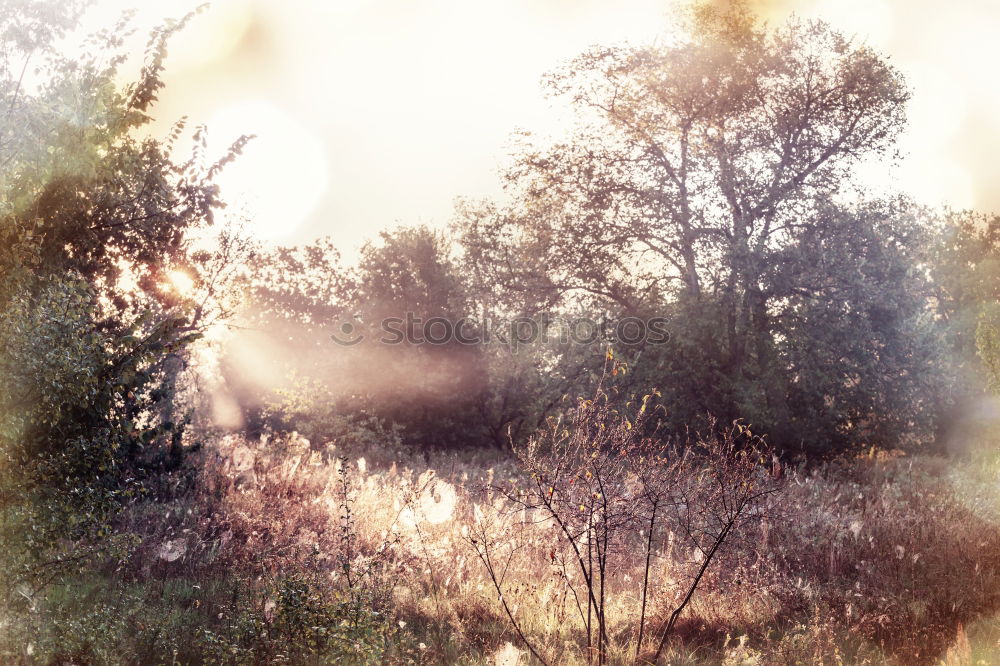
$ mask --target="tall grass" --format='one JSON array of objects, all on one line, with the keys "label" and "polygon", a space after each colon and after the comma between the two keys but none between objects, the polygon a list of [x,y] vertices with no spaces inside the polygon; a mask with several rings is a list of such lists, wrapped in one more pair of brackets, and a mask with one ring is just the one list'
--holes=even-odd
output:
[{"label": "tall grass", "polygon": [[[700,577],[665,641],[658,663],[687,664],[970,664],[996,657],[997,617],[1000,612],[1000,500],[996,465],[980,460],[872,455],[811,469],[783,468],[755,457],[751,476],[775,489],[745,514],[702,572],[711,539],[707,512],[701,541],[690,541],[677,512],[686,496],[689,512],[714,480],[708,448],[678,476],[668,462],[645,490],[636,465],[619,463],[608,440],[596,458],[574,458],[576,467],[563,467],[551,437],[520,457],[491,453],[409,456],[388,450],[351,451],[307,442],[293,435],[253,441],[232,434],[207,443],[197,461],[198,479],[173,494],[136,501],[115,528],[140,542],[131,554],[87,575],[56,580],[43,595],[12,600],[1,619],[0,656],[3,663],[537,663],[528,645],[547,663],[632,663],[653,658],[674,612]],[[594,548],[586,568],[573,558],[573,546]],[[604,476],[605,491],[593,498],[596,471],[612,471],[621,477]],[[551,518],[572,513],[570,537]],[[481,548],[488,536],[493,564],[484,565]],[[623,433],[591,433],[578,444]]]}]

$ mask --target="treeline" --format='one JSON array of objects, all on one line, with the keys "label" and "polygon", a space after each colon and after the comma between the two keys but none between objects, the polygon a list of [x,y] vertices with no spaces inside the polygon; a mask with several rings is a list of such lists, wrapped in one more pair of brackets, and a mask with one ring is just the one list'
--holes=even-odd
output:
[{"label": "treeline", "polygon": [[[253,326],[281,332],[279,344],[289,343],[300,380],[275,402],[252,384],[239,388],[245,357],[232,360],[229,375],[253,426],[296,429],[322,439],[356,436],[353,423],[394,424],[414,447],[502,445],[523,438],[595,384],[610,348],[623,370],[613,383],[623,404],[655,388],[662,396],[659,424],[674,434],[743,418],[787,454],[822,458],[858,448],[945,446],[988,392],[995,325],[990,304],[996,301],[997,218],[974,213],[929,210],[904,197],[872,196],[854,172],[862,160],[892,161],[909,94],[902,77],[883,57],[820,23],[795,20],[768,32],[739,5],[725,12],[703,8],[693,13],[690,40],[649,48],[596,48],[548,76],[545,86],[577,109],[577,122],[557,141],[537,142],[526,136],[503,176],[506,191],[499,201],[462,201],[447,233],[420,227],[397,230],[366,246],[356,264],[343,265],[329,241],[270,253],[250,280]],[[545,322],[579,323],[575,340],[556,325],[545,340]],[[633,331],[655,325],[668,333],[656,339]]]}]

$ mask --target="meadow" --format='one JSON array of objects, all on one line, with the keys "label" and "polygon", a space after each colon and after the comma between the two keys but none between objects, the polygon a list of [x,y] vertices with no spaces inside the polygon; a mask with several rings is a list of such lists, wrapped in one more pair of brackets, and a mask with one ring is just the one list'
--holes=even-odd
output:
[{"label": "meadow", "polygon": [[[331,443],[317,446],[294,433],[261,441],[228,434],[205,444],[195,471],[165,481],[170,501],[138,502],[123,515],[119,529],[140,537],[133,554],[117,566],[63,582],[56,593],[26,612],[25,629],[45,627],[38,638],[27,639],[7,624],[2,648],[7,660],[22,660],[27,653],[43,663],[530,663],[526,639],[546,663],[598,663],[574,599],[586,586],[557,562],[562,545],[551,523],[528,519],[493,489],[525,481],[521,463],[509,454],[409,454],[393,449],[353,451]],[[663,658],[670,664],[990,664],[1000,657],[996,617],[1000,609],[1000,497],[995,456],[975,455],[963,460],[875,452],[809,469],[783,469],[758,517],[725,543],[678,622]],[[609,553],[606,610],[609,639],[604,664],[634,663],[644,559],[636,547]],[[699,563],[698,553],[682,548],[683,538],[667,531],[653,553],[647,632],[639,657],[651,651]],[[480,556],[485,538],[497,558],[516,552],[501,568],[503,600]]]},{"label": "meadow", "polygon": [[[159,125],[171,40],[209,10],[203,6],[154,27],[140,52],[131,52],[131,16],[82,36],[83,0],[0,1],[0,664],[473,664],[977,665],[1000,663],[1000,216],[885,191],[889,167],[901,161],[912,89],[894,58],[819,19],[767,20],[749,0],[686,4],[662,39],[591,47],[543,74],[542,88],[568,115],[538,134],[516,130],[492,196],[459,198],[448,221],[377,227],[359,249],[313,228],[287,246],[271,237],[302,222],[327,187],[329,205],[363,172],[378,181],[396,153],[426,156],[425,177],[440,160],[386,138],[391,124],[417,118],[414,140],[433,124],[462,156],[471,146],[447,132],[450,92],[415,113],[407,92],[370,115],[378,156],[338,164],[327,184],[322,150],[293,124],[254,176],[274,201],[253,213],[222,187],[255,138],[243,133],[221,150],[208,141],[209,127],[182,117]],[[356,62],[316,50],[301,71],[273,71],[307,90],[308,114],[327,117],[313,93],[342,90],[328,64],[378,88],[397,67],[354,70]],[[225,9],[253,63],[278,62],[293,40],[269,40],[265,2]],[[227,125],[261,121],[264,134],[292,116],[258,103],[232,103]],[[412,220],[422,219],[411,172],[404,187],[380,182],[371,209],[413,194]],[[348,19],[287,3],[299,23]],[[198,95],[225,95],[228,87],[204,78]],[[436,65],[403,85],[441,74]],[[507,71],[501,52],[489,72]]]}]

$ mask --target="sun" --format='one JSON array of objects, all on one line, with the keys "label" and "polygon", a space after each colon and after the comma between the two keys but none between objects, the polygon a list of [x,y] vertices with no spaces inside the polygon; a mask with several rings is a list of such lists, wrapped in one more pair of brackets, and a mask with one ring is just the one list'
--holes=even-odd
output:
[{"label": "sun", "polygon": [[225,107],[216,112],[208,123],[209,145],[215,155],[221,155],[240,135],[255,135],[238,158],[226,166],[218,178],[222,196],[233,215],[245,217],[256,237],[263,241],[279,242],[292,236],[313,212],[325,193],[328,185],[329,169],[320,138],[288,113],[272,103],[262,100],[253,100]]},{"label": "sun", "polygon": [[190,295],[194,289],[195,283],[194,279],[187,273],[182,270],[177,269],[171,270],[167,273],[169,285],[175,292],[183,296]]}]

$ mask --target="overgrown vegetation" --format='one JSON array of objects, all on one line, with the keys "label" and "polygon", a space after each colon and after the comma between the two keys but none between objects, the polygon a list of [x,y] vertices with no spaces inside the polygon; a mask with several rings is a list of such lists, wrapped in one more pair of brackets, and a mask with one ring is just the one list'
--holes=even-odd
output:
[{"label": "overgrown vegetation", "polygon": [[[120,567],[60,581],[5,633],[4,659],[70,660],[103,663],[271,663],[292,662],[469,663],[529,657],[472,542],[489,546],[508,608],[527,640],[551,663],[597,663],[597,639],[588,651],[585,624],[587,587],[568,541],[536,514],[512,513],[498,490],[535,484],[509,457],[436,453],[430,459],[400,457],[396,451],[364,451],[376,458],[399,461],[377,466],[341,448],[314,450],[302,439],[255,441],[232,436],[195,455],[201,471],[199,489],[169,503],[147,502],[130,511],[125,527],[140,537],[140,545]],[[776,491],[714,558],[673,627],[661,659],[673,663],[937,663],[965,635],[969,652],[991,664],[997,657],[989,628],[998,609],[1000,499],[994,490],[995,462],[915,456],[866,456],[807,469],[783,468],[778,480],[768,458],[765,482]],[[608,549],[604,610],[609,637],[604,662],[634,663],[649,531],[615,532],[626,541]],[[651,657],[704,559],[665,508],[661,531],[653,542],[642,656]],[[345,542],[344,499],[351,503],[350,546]],[[352,585],[343,570],[347,561],[357,575]],[[673,492],[698,492],[698,481]]]},{"label": "overgrown vegetation", "polygon": [[[1000,505],[995,418],[1000,355],[997,217],[927,211],[902,198],[874,199],[853,172],[861,159],[891,155],[909,94],[900,75],[883,57],[817,21],[764,27],[740,4],[692,9],[686,39],[644,48],[597,47],[547,77],[550,91],[573,100],[579,121],[552,144],[521,144],[507,172],[505,200],[461,203],[448,233],[415,226],[384,234],[348,266],[330,241],[264,250],[232,224],[217,228],[219,174],[250,139],[240,139],[222,155],[206,155],[205,127],[188,132],[182,120],[162,139],[146,136],[170,37],[195,16],[167,23],[153,34],[134,83],[119,88],[127,21],[89,39],[85,56],[69,60],[55,48],[83,10],[73,2],[0,3],[0,313],[0,592],[0,661],[25,664],[464,663],[874,664],[995,663],[1000,609]],[[630,337],[625,321],[665,335]]]}]

